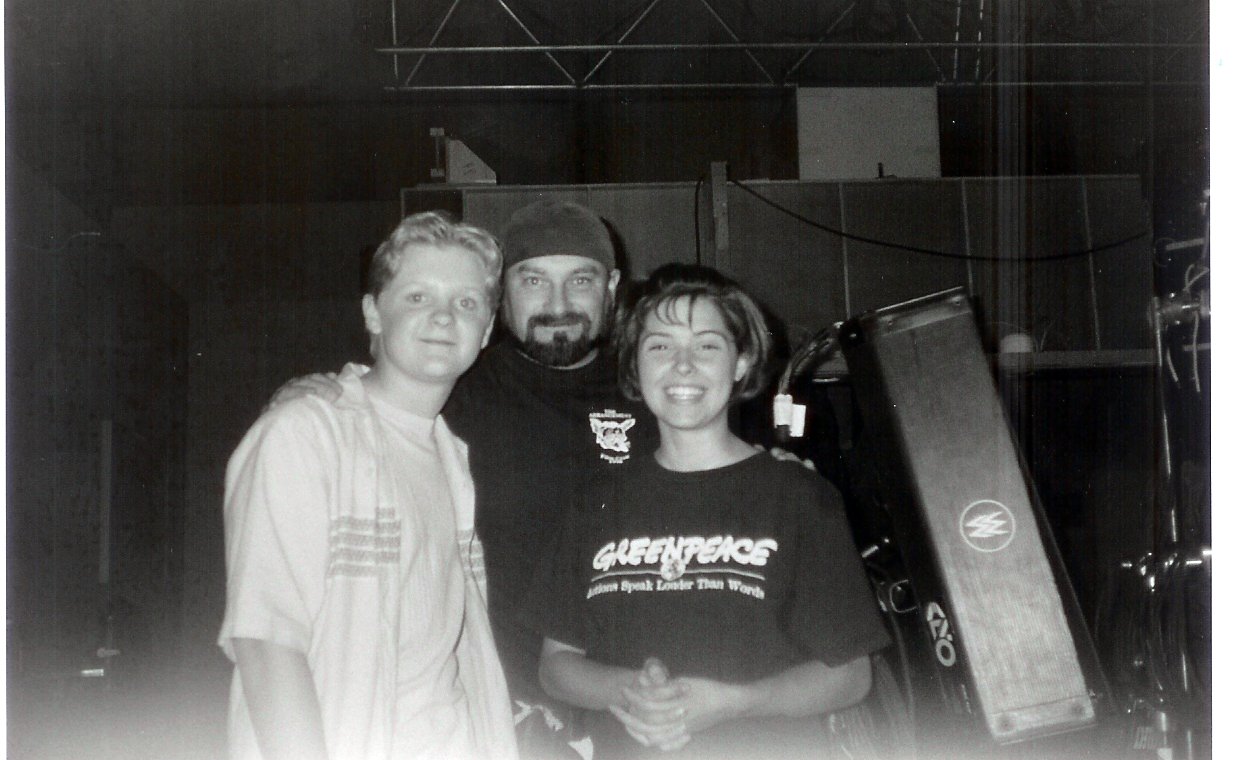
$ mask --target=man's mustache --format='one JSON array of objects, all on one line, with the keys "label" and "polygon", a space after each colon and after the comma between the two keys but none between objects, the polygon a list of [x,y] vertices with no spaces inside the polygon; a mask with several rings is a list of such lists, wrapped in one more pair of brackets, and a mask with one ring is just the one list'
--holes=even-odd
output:
[{"label": "man's mustache", "polygon": [[561,315],[541,314],[532,316],[528,321],[528,328],[542,327],[546,328],[567,327],[578,325],[588,326],[591,322],[590,318],[585,314],[577,312],[571,312]]}]

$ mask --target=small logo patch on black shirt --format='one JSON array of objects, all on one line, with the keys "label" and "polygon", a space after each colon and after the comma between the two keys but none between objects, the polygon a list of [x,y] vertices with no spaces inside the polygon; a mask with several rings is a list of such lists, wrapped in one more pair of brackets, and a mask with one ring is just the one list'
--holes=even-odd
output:
[{"label": "small logo patch on black shirt", "polygon": [[608,408],[601,412],[591,412],[589,416],[591,429],[595,436],[595,442],[601,448],[600,457],[606,461],[619,465],[631,457],[631,447],[627,432],[637,423],[633,415]]}]

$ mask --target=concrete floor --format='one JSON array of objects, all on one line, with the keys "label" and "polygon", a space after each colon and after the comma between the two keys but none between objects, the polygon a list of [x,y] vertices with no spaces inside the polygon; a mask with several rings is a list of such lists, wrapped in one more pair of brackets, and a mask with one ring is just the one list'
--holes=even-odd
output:
[{"label": "concrete floor", "polygon": [[7,757],[13,760],[77,760],[84,757],[102,760],[214,760],[225,756],[225,721],[230,670],[225,660],[217,667],[173,669],[152,676],[114,679],[26,674],[9,679],[7,697],[8,721]]}]

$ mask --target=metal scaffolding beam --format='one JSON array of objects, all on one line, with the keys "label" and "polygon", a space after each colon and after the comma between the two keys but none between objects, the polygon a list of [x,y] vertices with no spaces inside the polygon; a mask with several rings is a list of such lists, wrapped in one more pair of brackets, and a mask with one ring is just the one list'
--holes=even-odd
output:
[{"label": "metal scaffolding beam", "polygon": [[[612,42],[544,44],[513,7],[514,0],[487,0],[520,30],[528,44],[472,45],[440,45],[439,40],[457,13],[461,0],[454,0],[436,26],[424,22],[419,28],[435,28],[427,44],[401,44],[397,4],[406,0],[391,0],[392,45],[375,49],[377,54],[391,57],[395,77],[386,92],[569,92],[624,90],[790,89],[800,86],[824,86],[819,72],[858,66],[855,56],[917,52],[931,64],[908,78],[922,84],[957,87],[1207,87],[1203,70],[1199,78],[1170,64],[1187,53],[1208,51],[1199,17],[1184,39],[1116,39],[1111,26],[1093,18],[1093,28],[1104,31],[1106,39],[995,39],[1003,36],[991,2],[956,0],[945,17],[916,20],[906,9],[894,35],[905,39],[857,40],[857,2],[845,0],[831,16],[829,25],[811,41],[746,40],[718,9],[719,0],[681,0],[688,7],[705,8],[706,16],[697,20],[731,41],[629,42],[638,29],[649,29],[654,11],[672,4],[666,0],[647,0]],[[496,82],[465,81],[465,74],[441,76],[436,82],[424,76],[427,58],[445,56],[478,60],[515,56],[544,55],[556,72],[551,81],[531,70],[505,64],[496,68]],[[685,77],[665,76],[668,81],[597,81],[604,68],[622,74],[621,60],[665,55],[685,56]],[[726,79],[714,80],[690,68],[695,56],[708,58],[716,54],[743,55],[755,76],[752,82],[733,67]],[[1134,58],[1147,64],[1129,76],[1112,65],[1089,76],[1093,68],[1076,61],[1129,60]],[[1036,17],[1023,20],[1014,31],[1017,38],[1035,35],[1035,29],[1054,29],[1055,25],[1046,21],[1050,3]],[[809,57],[832,53],[831,68],[818,67],[816,78],[803,72]],[[1003,66],[1005,81],[997,64],[1013,53],[1036,56],[1036,65]],[[776,75],[762,57],[800,53]],[[586,55],[601,56],[572,72],[570,64]],[[1134,6],[1117,6],[1126,22]],[[462,66],[460,70],[477,73],[478,68]],[[950,59],[949,67],[935,53]],[[851,20],[851,33],[842,25]]]},{"label": "metal scaffolding beam", "polygon": [[1005,49],[1050,50],[1205,50],[1209,45],[1202,43],[1158,43],[1136,42],[1102,43],[1076,42],[945,42],[911,41],[907,42],[778,42],[615,44],[591,44],[475,46],[459,46],[387,47],[375,49],[377,53],[396,55],[449,54],[518,54],[558,52],[680,52],[685,51],[814,50],[901,51],[923,49],[949,49],[960,48],[994,50]]}]

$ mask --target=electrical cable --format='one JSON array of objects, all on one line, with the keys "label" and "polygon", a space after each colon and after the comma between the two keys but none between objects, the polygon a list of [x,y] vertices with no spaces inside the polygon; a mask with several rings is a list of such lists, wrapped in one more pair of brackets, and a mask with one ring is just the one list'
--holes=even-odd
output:
[{"label": "electrical cable", "polygon": [[[1202,309],[1207,310],[1207,306],[1198,301],[1192,311],[1193,315],[1193,325],[1191,343],[1192,370],[1193,388],[1198,396],[1202,393],[1199,348],[1199,335],[1202,318]],[[1184,280],[1183,293],[1190,295],[1192,287],[1203,278],[1209,275],[1210,269],[1207,265],[1201,264],[1207,253],[1207,249],[1201,254],[1201,259],[1188,265],[1184,274]],[[1199,264],[1201,270],[1193,272]]]},{"label": "electrical cable", "polygon": [[[1155,517],[1159,524],[1170,524],[1172,532],[1166,545],[1158,536],[1154,555],[1147,556],[1136,566],[1141,584],[1135,591],[1137,613],[1134,620],[1125,623],[1123,670],[1142,669],[1143,683],[1137,683],[1133,701],[1143,700],[1145,704],[1178,720],[1190,720],[1204,711],[1205,692],[1198,659],[1192,645],[1189,595],[1196,594],[1197,572],[1207,572],[1204,547],[1181,543],[1181,538],[1196,534],[1177,531],[1176,527],[1184,497],[1180,490],[1182,484],[1171,465],[1170,434],[1167,418],[1168,394],[1173,387],[1182,385],[1169,346],[1165,345],[1169,329],[1157,312],[1154,316],[1154,335],[1159,361],[1158,377],[1160,432],[1164,463],[1160,473],[1162,488],[1169,489],[1168,498],[1157,498]],[[1191,345],[1193,386],[1197,394],[1201,393],[1199,369],[1199,336],[1201,313],[1198,307],[1193,314]],[[1208,267],[1193,261],[1184,272],[1184,293],[1190,295],[1190,288],[1208,273]],[[1154,298],[1153,306],[1157,308],[1160,300]]]},{"label": "electrical cable", "polygon": [[1197,262],[1190,264],[1185,272],[1185,281],[1183,290],[1188,291],[1198,281],[1203,277],[1208,275],[1210,271],[1208,267],[1202,265],[1202,270],[1194,275],[1191,275],[1193,268],[1196,266]]},{"label": "electrical cable", "polygon": [[[902,693],[906,720],[899,723],[890,709],[887,709],[888,719],[899,724],[892,727],[892,733],[904,734],[903,742],[915,747],[916,719],[916,700],[911,668],[908,643],[903,634],[898,617],[900,613],[893,603],[889,603],[878,594],[879,607],[888,618],[888,629],[892,635],[894,647],[899,657]],[[894,585],[888,572],[873,561],[865,560],[864,565],[869,573],[876,581],[877,586],[889,589]]]},{"label": "electrical cable", "polygon": [[[1193,609],[1201,594],[1202,573],[1208,572],[1205,548],[1188,539],[1199,534],[1193,530],[1180,530],[1179,515],[1192,513],[1197,504],[1187,497],[1173,458],[1168,414],[1172,391],[1183,386],[1170,344],[1171,328],[1183,322],[1182,313],[1191,310],[1190,352],[1192,387],[1197,395],[1202,394],[1199,345],[1201,324],[1207,317],[1207,285],[1200,286],[1201,298],[1192,303],[1193,290],[1211,271],[1207,264],[1208,234],[1200,257],[1185,267],[1181,293],[1152,299],[1152,323],[1158,359],[1157,388],[1161,464],[1154,513],[1154,552],[1130,564],[1132,582],[1116,595],[1121,614],[1112,616],[1120,632],[1116,655],[1118,672],[1130,688],[1130,713],[1142,704],[1152,712],[1170,716],[1175,722],[1191,720],[1207,711],[1207,691],[1193,637]],[[1164,536],[1160,526],[1169,526],[1170,534]],[[1163,309],[1173,317],[1163,320]]]},{"label": "electrical cable", "polygon": [[[1156,517],[1175,528],[1181,515],[1187,518],[1180,531],[1169,536],[1169,543],[1142,566],[1142,579],[1148,583],[1140,588],[1143,615],[1138,622],[1144,635],[1142,657],[1152,695],[1150,700],[1179,720],[1187,720],[1207,712],[1209,695],[1205,688],[1207,664],[1201,662],[1193,640],[1194,606],[1208,599],[1208,548],[1200,544],[1199,514],[1203,506],[1200,496],[1187,492],[1182,473],[1168,466],[1160,473],[1169,498],[1156,500]],[[1166,373],[1158,372],[1159,403],[1162,420],[1163,456],[1170,462],[1170,432],[1166,422],[1168,396],[1173,387],[1182,386],[1169,348],[1170,328],[1181,320],[1165,323],[1157,313],[1154,320],[1155,341],[1159,352],[1159,366],[1164,355]],[[1190,346],[1192,387],[1196,394],[1201,395],[1200,342],[1201,323],[1208,318],[1208,284],[1199,287],[1199,297],[1181,307],[1192,314]],[[1201,280],[1209,275],[1209,217],[1206,210],[1201,254],[1184,269],[1182,294],[1171,294],[1167,299],[1177,306],[1176,297],[1190,299]]]},{"label": "electrical cable", "polygon": [[1158,609],[1158,624],[1162,631],[1159,637],[1163,646],[1161,653],[1165,680],[1174,686],[1169,689],[1171,702],[1181,714],[1189,714],[1197,710],[1203,682],[1198,670],[1198,664],[1191,655],[1190,646],[1188,598],[1197,573],[1203,571],[1203,563],[1193,565],[1186,554],[1176,553],[1165,565],[1162,596]]},{"label": "electrical cable", "polygon": [[[915,727],[916,703],[914,686],[911,674],[911,663],[908,645],[898,621],[898,612],[892,604],[886,611],[890,621],[890,628],[896,649],[900,658],[901,672],[903,676],[903,690],[909,716],[910,723]],[[883,573],[883,576],[889,584],[890,579],[888,574]]]},{"label": "electrical cable", "polygon": [[822,352],[834,349],[836,327],[832,325],[822,329],[805,340],[790,356],[780,377],[777,386],[777,393],[786,394],[792,382],[802,369],[806,363]]},{"label": "electrical cable", "polygon": [[776,436],[783,443],[793,435],[794,423],[780,417],[783,405],[790,396],[790,387],[793,381],[815,357],[831,352],[837,344],[835,335],[837,328],[832,325],[820,330],[801,344],[790,356],[778,380],[774,402],[774,417]]},{"label": "electrical cable", "polygon": [[972,261],[999,262],[1024,261],[1032,263],[1039,263],[1078,258],[1117,248],[1150,235],[1149,231],[1145,230],[1125,238],[1102,245],[1086,249],[1025,259],[1013,259],[1008,257],[965,254],[918,247],[891,242],[854,234],[828,226],[804,216],[765,197],[737,180],[727,180],[765,204],[809,226],[849,240],[930,256],[955,260]]},{"label": "electrical cable", "polygon": [[694,225],[695,247],[695,263],[700,267],[702,259],[702,254],[700,228],[700,192],[705,179],[704,175],[697,180],[694,190],[694,204],[693,209]]},{"label": "electrical cable", "polygon": [[1123,573],[1112,587],[1113,593],[1107,604],[1108,629],[1114,632],[1113,651],[1115,680],[1125,689],[1125,706],[1130,707],[1148,691],[1147,686],[1139,681],[1143,674],[1136,670],[1143,660],[1142,644],[1143,638],[1140,633],[1138,604],[1143,590],[1137,587],[1135,595],[1125,589],[1131,583],[1127,573]]},{"label": "electrical cable", "polygon": [[1126,688],[1126,711],[1131,714],[1142,704],[1151,709],[1166,711],[1179,718],[1199,714],[1204,693],[1200,664],[1190,651],[1188,596],[1197,580],[1195,574],[1202,571],[1204,562],[1178,551],[1172,551],[1159,561],[1149,555],[1124,566],[1126,582],[1120,586],[1108,582],[1106,593],[1098,606],[1106,608],[1109,629],[1117,632],[1113,653],[1117,682]]},{"label": "electrical cable", "polygon": [[1193,327],[1191,344],[1193,379],[1194,390],[1199,396],[1202,392],[1200,369],[1199,344],[1199,333],[1201,322],[1201,316],[1198,308],[1194,313]]},{"label": "electrical cable", "polygon": [[1176,386],[1180,384],[1180,378],[1176,370],[1172,356],[1170,352],[1170,348],[1166,347],[1164,354],[1165,363],[1170,376]]}]

